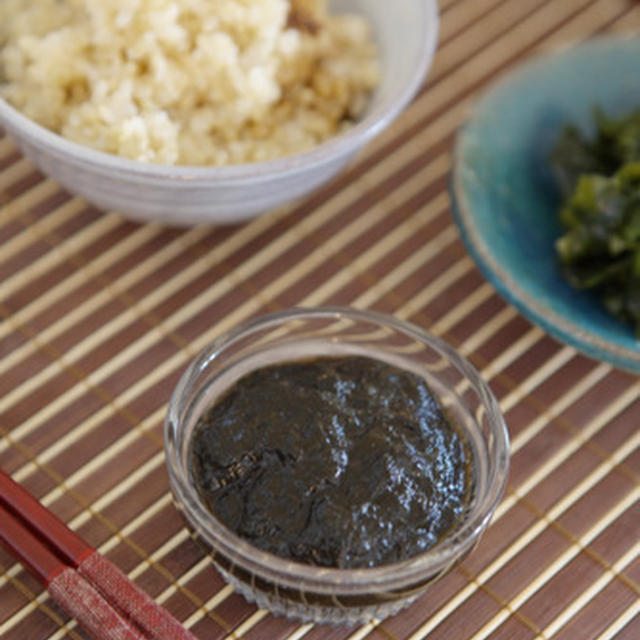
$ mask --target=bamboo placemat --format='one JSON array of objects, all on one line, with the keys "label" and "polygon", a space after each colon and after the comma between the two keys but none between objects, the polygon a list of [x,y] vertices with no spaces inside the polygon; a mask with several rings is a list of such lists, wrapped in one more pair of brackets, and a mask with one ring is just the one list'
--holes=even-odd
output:
[{"label": "bamboo placemat", "polygon": [[[441,0],[441,37],[435,63],[420,95],[391,128],[376,140],[342,176],[306,201],[235,227],[179,230],[130,223],[116,213],[99,212],[38,173],[6,137],[0,140],[0,465],[131,576],[200,638],[379,640],[487,638],[640,638],[640,383],[636,377],[587,358],[547,336],[499,298],[468,257],[451,218],[446,187],[453,136],[472,103],[500,73],[538,51],[608,31],[640,31],[640,4],[631,0]],[[498,397],[512,436],[512,468],[506,495],[485,537],[472,555],[408,609],[391,618],[354,628],[302,625],[259,611],[225,585],[200,547],[191,540],[170,500],[163,456],[163,418],[172,387],[193,355],[222,331],[257,314],[294,305],[343,304],[393,313],[445,338],[475,363]],[[84,638],[83,633],[55,607],[37,583],[8,555],[0,550],[0,636],[6,640]]]}]

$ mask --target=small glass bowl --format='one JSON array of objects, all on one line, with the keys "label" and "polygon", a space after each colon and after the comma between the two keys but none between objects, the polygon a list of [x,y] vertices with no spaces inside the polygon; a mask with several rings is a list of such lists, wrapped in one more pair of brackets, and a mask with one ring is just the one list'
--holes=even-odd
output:
[{"label": "small glass bowl", "polygon": [[[327,307],[312,309],[294,309],[263,316],[223,335],[201,353],[184,373],[171,398],[165,426],[165,448],[170,483],[176,503],[194,534],[212,553],[212,557],[223,577],[249,600],[276,614],[307,621],[353,624],[391,615],[418,598],[430,584],[447,572],[474,547],[503,495],[509,464],[509,444],[507,430],[493,394],[470,363],[445,343],[417,327],[387,315],[346,308]],[[253,370],[276,363],[332,355],[365,355],[412,371],[423,376],[452,420],[467,434],[473,453],[474,494],[463,522],[430,550],[403,561],[364,569],[324,568],[291,561],[258,549],[229,530],[205,507],[195,486],[190,465],[190,443],[197,421],[206,409],[239,378]]]}]

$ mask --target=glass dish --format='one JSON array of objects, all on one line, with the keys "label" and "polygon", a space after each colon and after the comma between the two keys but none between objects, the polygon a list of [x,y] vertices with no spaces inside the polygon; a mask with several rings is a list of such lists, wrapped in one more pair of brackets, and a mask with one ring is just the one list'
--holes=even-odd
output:
[{"label": "glass dish", "polygon": [[[509,465],[508,433],[494,396],[473,367],[451,347],[417,327],[386,315],[353,309],[328,307],[313,309],[294,309],[264,316],[224,334],[200,354],[184,373],[172,396],[165,424],[165,449],[170,483],[176,504],[195,536],[206,545],[223,577],[249,600],[278,614],[306,621],[352,623],[389,616],[415,600],[428,586],[452,568],[474,547],[489,521],[503,493]],[[203,504],[195,487],[190,467],[190,441],[199,417],[231,384],[250,371],[275,363],[328,355],[366,355],[412,371],[423,376],[449,416],[466,432],[473,454],[474,494],[463,522],[429,550],[403,561],[366,569],[343,569],[319,567],[295,562],[259,550],[224,527]]]}]

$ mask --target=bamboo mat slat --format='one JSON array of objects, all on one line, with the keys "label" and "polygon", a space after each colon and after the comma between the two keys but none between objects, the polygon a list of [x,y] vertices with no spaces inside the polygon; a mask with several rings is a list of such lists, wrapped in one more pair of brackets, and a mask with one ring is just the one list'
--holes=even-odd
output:
[{"label": "bamboo mat slat", "polygon": [[[483,278],[463,247],[451,215],[447,186],[453,138],[477,98],[504,72],[536,53],[605,32],[640,32],[640,3],[625,0],[442,0],[440,41],[434,64],[419,95],[391,127],[380,135],[342,175],[308,199],[237,226],[180,230],[132,223],[115,213],[98,211],[38,173],[5,136],[0,143],[0,465],[203,639],[291,640],[578,639],[640,638],[640,382],[637,377],[586,357],[546,335],[506,304]],[[443,337],[471,360],[496,393],[512,437],[512,467],[505,496],[479,548],[412,606],[390,618],[354,627],[333,627],[293,622],[252,606],[226,585],[200,547],[192,541],[171,502],[164,463],[163,422],[169,395],[189,360],[221,332],[256,315],[294,305],[343,304],[393,313]],[[87,636],[53,604],[34,579],[0,549],[0,639],[83,639]]]}]

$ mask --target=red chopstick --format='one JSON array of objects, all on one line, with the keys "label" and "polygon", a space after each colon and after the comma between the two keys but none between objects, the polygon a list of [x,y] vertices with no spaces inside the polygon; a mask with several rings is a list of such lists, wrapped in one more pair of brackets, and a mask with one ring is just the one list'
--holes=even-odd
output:
[{"label": "red chopstick", "polygon": [[[0,540],[27,566],[44,582],[50,592],[58,588],[59,576],[64,576],[65,584],[70,581],[70,590],[89,587],[116,609],[115,613],[129,626],[130,632],[139,635],[100,635],[93,631],[97,638],[110,639],[114,638],[131,640],[148,637],[158,640],[196,640],[194,636],[147,594],[130,581],[119,569],[96,551],[6,473],[0,469]],[[90,624],[68,609],[65,593],[60,604],[84,626]],[[148,635],[143,635],[128,622],[133,622]],[[29,536],[22,537],[25,531]]]},{"label": "red chopstick", "polygon": [[99,640],[147,640],[146,636],[108,603],[96,589],[73,568],[67,565],[27,529],[24,523],[4,506],[0,506],[0,541],[18,558],[43,582],[53,599],[84,628]]}]

